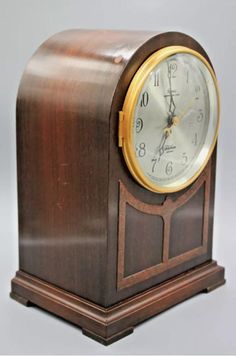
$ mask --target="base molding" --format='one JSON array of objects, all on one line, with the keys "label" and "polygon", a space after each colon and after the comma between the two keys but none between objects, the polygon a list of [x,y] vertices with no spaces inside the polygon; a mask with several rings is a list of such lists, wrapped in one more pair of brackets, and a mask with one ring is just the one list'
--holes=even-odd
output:
[{"label": "base molding", "polygon": [[133,327],[139,323],[198,293],[206,291],[210,291],[225,283],[224,274],[224,268],[220,266],[214,261],[210,261],[191,270],[175,277],[166,282],[160,284],[110,307],[106,308],[86,300],[78,296],[65,291],[26,273],[21,271],[17,272],[15,277],[12,281],[12,290],[10,294],[11,297],[24,305],[29,306],[34,304],[67,320],[82,328],[84,334],[105,345],[108,345],[133,332]]}]

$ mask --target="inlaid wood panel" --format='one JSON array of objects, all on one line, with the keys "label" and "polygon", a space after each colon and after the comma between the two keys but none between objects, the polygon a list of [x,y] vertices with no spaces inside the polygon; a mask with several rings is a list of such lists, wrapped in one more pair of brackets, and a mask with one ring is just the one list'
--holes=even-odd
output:
[{"label": "inlaid wood panel", "polygon": [[158,264],[162,262],[163,256],[162,249],[163,251],[163,235],[164,223],[162,217],[144,213],[127,204],[126,208],[125,241],[125,267],[124,275],[127,276],[142,270]]},{"label": "inlaid wood panel", "polygon": [[[166,46],[182,45],[197,51],[210,62],[206,53],[199,43],[186,34],[174,32],[113,31],[103,30],[70,30],[54,35],[41,45],[27,65],[19,88],[17,102],[17,146],[19,225],[19,271],[12,282],[12,297],[26,305],[35,304],[83,328],[83,332],[106,345],[128,334],[134,325],[205,289],[210,290],[224,283],[224,269],[211,262],[212,256],[212,238],[215,180],[216,149],[205,171],[194,184],[179,192],[171,194],[156,194],[143,188],[135,182],[126,165],[121,150],[118,146],[118,114],[122,107],[130,83],[137,70],[152,53]],[[204,221],[190,219],[197,207],[201,213]],[[188,213],[188,218],[183,227],[183,216]],[[172,252],[170,241],[176,246]],[[191,233],[194,228],[196,234]]]},{"label": "inlaid wood panel", "polygon": [[[185,204],[174,211],[172,215],[170,227],[169,259],[199,247],[202,245],[203,235],[204,208],[204,198],[205,184],[203,184],[193,197]],[[191,220],[191,224],[182,223],[185,221],[188,221]]]},{"label": "inlaid wood panel", "polygon": [[[154,33],[149,32],[71,30],[57,34],[49,39],[37,50],[27,66],[20,84],[17,102],[17,148],[19,215],[19,238],[20,244],[19,269],[56,286],[103,306],[108,307],[190,269],[211,259],[211,254],[214,196],[215,154],[212,163],[208,245],[206,253],[189,259],[177,266],[172,265],[161,273],[156,273],[155,268],[163,266],[169,258],[168,225],[168,214],[162,217],[165,240],[152,232],[158,228],[150,229],[149,234],[141,233],[140,216],[149,217],[153,225],[155,220],[153,215],[135,208],[131,203],[132,209],[124,209],[126,224],[130,224],[132,213],[139,211],[139,217],[136,221],[137,231],[131,240],[126,239],[126,253],[123,277],[127,277],[126,284],[141,275],[143,282],[131,283],[129,288],[117,289],[117,266],[123,263],[117,261],[118,256],[117,247],[122,245],[118,230],[120,217],[119,202],[120,197],[119,180],[123,183],[127,191],[138,200],[149,205],[162,206],[167,213],[169,204],[165,194],[155,194],[143,188],[134,181],[125,163],[121,150],[118,146],[118,114],[121,109],[130,83],[135,73],[144,61],[155,51],[166,46],[175,45],[187,46],[197,51],[209,60],[205,51],[194,39],[184,34],[172,32]],[[169,197],[174,201],[182,196],[187,197],[192,188],[188,188]],[[150,263],[145,259],[148,243],[150,247]],[[128,254],[139,255],[139,259],[128,261]],[[153,251],[153,243],[162,245],[157,251]],[[146,234],[146,239],[136,237]]]},{"label": "inlaid wood panel", "polygon": [[[197,256],[206,253],[208,240],[208,226],[210,189],[211,169],[211,160],[206,169],[187,192],[172,200],[169,195],[161,205],[148,204],[143,202],[132,195],[126,188],[120,180],[119,226],[118,237],[118,261],[117,288],[122,289],[137,284],[170,268],[176,266]],[[148,228],[148,237],[142,225],[142,220],[140,216],[145,217]],[[135,253],[143,257],[138,265],[135,261]],[[163,220],[163,229],[159,229],[162,224],[156,224],[159,219]],[[144,254],[141,247],[147,248],[147,254]],[[135,228],[136,234],[132,233],[132,238],[130,232]],[[135,243],[139,242],[138,247],[135,247]],[[141,224],[138,230],[136,224]],[[150,260],[149,252],[152,255]],[[161,237],[161,230],[163,233]]]}]

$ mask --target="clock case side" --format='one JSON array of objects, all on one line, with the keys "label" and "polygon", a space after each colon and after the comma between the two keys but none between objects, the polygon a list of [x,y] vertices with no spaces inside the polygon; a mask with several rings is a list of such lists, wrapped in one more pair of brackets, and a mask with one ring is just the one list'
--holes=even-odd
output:
[{"label": "clock case side", "polygon": [[[224,269],[211,262],[211,237],[206,263],[171,279],[171,270],[164,276],[167,282],[163,283],[155,276],[128,288],[119,289],[117,283],[120,182],[122,181],[129,192],[144,202],[156,205],[164,203],[166,196],[149,192],[138,185],[129,174],[118,145],[118,112],[121,108],[129,83],[140,65],[152,52],[171,44],[193,46],[207,57],[200,45],[189,36],[174,32],[158,34],[150,32],[87,30],[72,30],[57,34],[44,43],[35,54],[26,69],[20,85],[17,104],[17,148],[20,268],[12,282],[12,298],[27,306],[35,304],[81,327],[85,334],[107,345],[132,332],[134,325],[205,289],[210,290],[224,282]],[[214,192],[215,158],[213,154],[212,167],[212,182],[209,233],[212,237]],[[191,268],[191,264],[184,267]]]},{"label": "clock case side", "polygon": [[[210,163],[204,170],[199,179],[210,169],[211,173],[210,185],[208,227],[209,225],[208,235],[207,250],[198,256],[194,256],[183,263],[173,268],[167,268],[165,272],[149,273],[149,268],[147,267],[146,275],[144,279],[137,283],[128,285],[124,288],[119,288],[119,275],[122,270],[125,256],[121,257],[121,263],[119,260],[120,249],[119,245],[122,244],[122,250],[125,255],[125,248],[124,244],[129,242],[125,240],[120,240],[119,233],[120,226],[119,221],[121,216],[119,211],[121,206],[120,189],[120,184],[124,185],[127,191],[141,202],[153,205],[159,206],[163,204],[167,197],[174,199],[186,194],[193,184],[177,193],[165,194],[159,194],[148,191],[139,185],[133,178],[127,167],[121,150],[118,146],[117,138],[118,134],[118,113],[122,108],[125,97],[130,83],[135,73],[144,61],[153,53],[158,50],[167,46],[184,46],[192,49],[198,52],[212,65],[207,54],[198,42],[191,37],[182,33],[174,32],[167,32],[158,34],[147,41],[134,53],[124,71],[117,86],[113,100],[110,121],[110,145],[109,168],[109,208],[109,223],[108,258],[109,274],[107,272],[109,293],[107,295],[107,306],[111,305],[145,290],[199,265],[207,261],[211,261],[212,255],[212,240],[213,222],[215,179],[216,153],[216,147],[213,153]],[[146,260],[147,266],[150,261],[143,255],[148,253],[144,245],[140,241],[145,240],[145,236],[141,237],[139,231],[140,227],[138,224],[139,214],[133,220],[133,234],[137,237],[135,243],[137,247],[136,251],[140,251],[139,255],[141,260]],[[128,208],[124,214],[130,214],[131,221],[133,217]],[[129,262],[127,259],[127,271],[129,268]],[[131,251],[131,255],[136,253]]]},{"label": "clock case side", "polygon": [[[146,32],[138,32],[91,30],[70,30],[56,34],[41,45],[29,62],[24,72],[19,88],[17,100],[17,163],[18,185],[19,237],[19,268],[21,272],[26,273],[52,285],[101,305],[106,305],[106,298],[109,269],[107,262],[108,241],[109,169],[109,145],[110,113],[113,96],[120,77],[130,57],[151,35]],[[13,293],[21,295],[16,280],[13,280]]]}]

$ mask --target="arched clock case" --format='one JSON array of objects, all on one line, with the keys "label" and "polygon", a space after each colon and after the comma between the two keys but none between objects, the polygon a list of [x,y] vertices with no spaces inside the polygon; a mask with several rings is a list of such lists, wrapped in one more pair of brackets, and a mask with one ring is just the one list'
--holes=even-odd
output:
[{"label": "arched clock case", "polygon": [[[85,334],[104,344],[109,344],[132,332],[135,325],[152,316],[202,291],[209,291],[224,283],[224,269],[212,260],[212,247],[217,133],[212,134],[212,142],[200,170],[178,188],[156,190],[140,172],[139,161],[135,166],[135,147],[133,156],[125,151],[127,127],[136,127],[138,133],[144,122],[129,123],[124,108],[131,107],[127,102],[127,94],[142,65],[154,54],[169,48],[183,48],[199,57],[214,78],[214,73],[211,63],[204,49],[190,36],[176,32],[158,33],[135,31],[69,30],[55,35],[42,44],[30,60],[25,70],[20,84],[17,101],[17,151],[19,230],[19,270],[12,282],[11,297],[27,306],[36,305],[81,327]],[[175,114],[171,104],[173,91],[170,87],[166,94],[169,111],[167,123],[164,127],[164,141],[170,140],[170,133],[181,129],[181,117]],[[172,173],[172,164],[165,163],[166,145],[160,143],[150,169],[154,172],[158,159],[164,166],[164,175]],[[136,93],[137,104],[142,92]],[[145,96],[140,106],[147,104]],[[169,80],[175,78],[170,71]],[[207,132],[205,127],[198,132]],[[145,153],[140,150],[140,158]],[[158,84],[156,76],[154,86]]]}]

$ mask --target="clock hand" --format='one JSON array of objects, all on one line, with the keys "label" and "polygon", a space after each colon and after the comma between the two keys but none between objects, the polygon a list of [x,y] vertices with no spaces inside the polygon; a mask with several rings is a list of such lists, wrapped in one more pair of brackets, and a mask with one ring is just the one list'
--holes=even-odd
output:
[{"label": "clock hand", "polygon": [[158,163],[160,160],[160,159],[164,152],[164,148],[166,141],[169,136],[171,132],[171,127],[169,123],[164,129],[164,130],[161,140],[160,144],[157,147],[155,151],[155,156],[159,153]]},{"label": "clock hand", "polygon": [[171,119],[174,115],[176,107],[173,97],[172,89],[171,74],[171,67],[167,61],[168,71],[169,88],[170,101],[169,104],[169,111]]},{"label": "clock hand", "polygon": [[180,120],[179,117],[175,116],[172,119],[164,129],[163,135],[162,136],[161,141],[159,145],[155,151],[155,155],[157,155],[159,153],[158,163],[159,162],[161,157],[164,153],[164,147],[167,139],[170,135],[172,132],[172,126],[174,126],[178,124]]},{"label": "clock hand", "polygon": [[180,113],[180,115],[176,116],[175,115],[176,121],[175,125],[177,124],[184,118],[191,108],[194,101],[194,100],[193,98],[185,110]]},{"label": "clock hand", "polygon": [[157,148],[155,152],[155,156],[159,152],[159,156],[158,160],[159,162],[161,157],[164,153],[164,147],[167,139],[170,135],[172,132],[172,126],[174,126],[178,125],[183,117],[185,116],[191,106],[192,106],[193,100],[183,113],[182,112],[180,116],[175,115],[176,106],[173,97],[172,87],[171,76],[171,67],[167,62],[168,70],[169,90],[170,99],[169,104],[169,108],[168,110],[170,115],[169,116],[167,120],[168,124],[167,125],[164,129],[164,132],[162,136],[160,144]]},{"label": "clock hand", "polygon": [[[192,100],[186,109],[182,112],[180,116],[175,115],[170,118],[168,118],[168,125],[164,128],[164,132],[162,136],[161,142],[156,151],[155,154],[159,153],[158,163],[159,162],[161,157],[164,153],[164,148],[166,140],[171,134],[172,132],[172,128],[173,126],[177,126],[181,121],[183,117],[184,117],[191,107],[193,103],[194,100]],[[174,111],[171,113],[174,114]],[[175,110],[176,106],[174,109]]]},{"label": "clock hand", "polygon": [[160,145],[159,144],[157,153],[159,153],[159,156],[158,161],[159,161],[164,152],[164,147],[166,140],[169,135],[167,132],[168,131],[164,131]]},{"label": "clock hand", "polygon": [[194,98],[183,112],[182,110],[182,114],[181,112],[180,115],[174,115],[169,122],[167,126],[164,130],[164,131],[168,131],[168,136],[172,133],[172,129],[171,131],[172,126],[177,126],[186,115],[191,107],[194,101]]},{"label": "clock hand", "polygon": [[174,115],[176,107],[175,103],[174,103],[172,90],[171,75],[171,68],[169,64],[167,62],[168,70],[169,90],[170,99],[169,103],[169,107],[168,112],[169,110],[169,115],[167,121],[167,125],[164,130],[160,144],[157,148],[155,154],[159,153],[159,156],[158,161],[160,161],[160,159],[164,152],[164,146],[167,138],[171,133],[171,127],[175,124],[173,119],[174,119],[175,116]]}]

